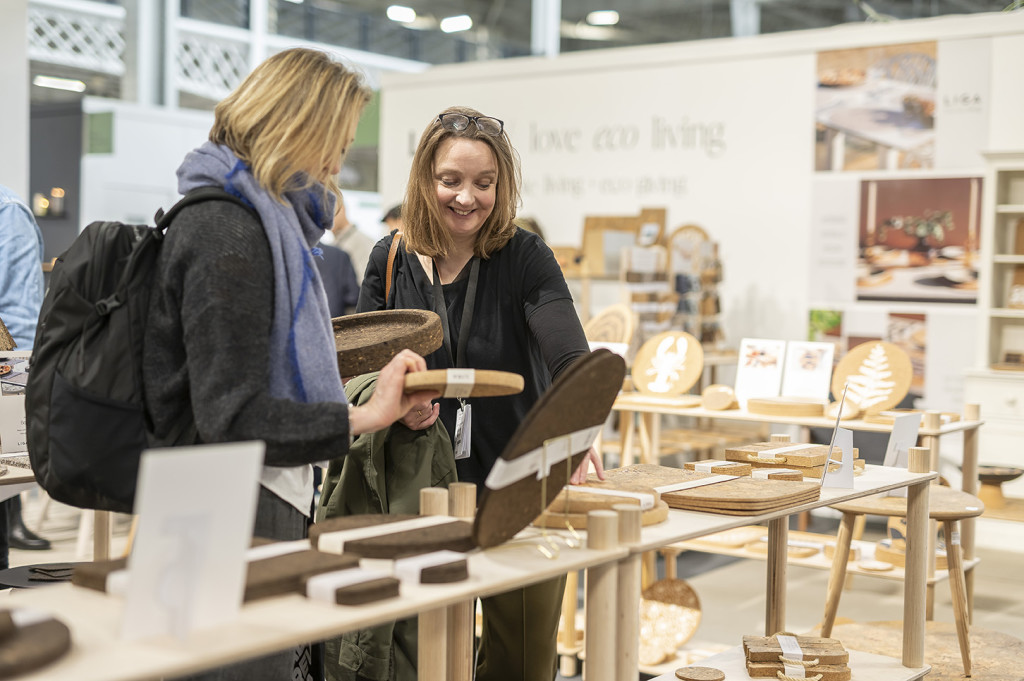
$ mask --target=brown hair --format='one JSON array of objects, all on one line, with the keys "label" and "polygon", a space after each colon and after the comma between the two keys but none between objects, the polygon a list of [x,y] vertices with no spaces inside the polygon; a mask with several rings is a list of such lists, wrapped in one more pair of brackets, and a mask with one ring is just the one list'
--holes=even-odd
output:
[{"label": "brown hair", "polygon": [[280,202],[284,192],[322,181],[326,190],[338,196],[339,191],[333,177],[320,177],[321,169],[342,158],[359,118],[372,94],[360,74],[333,59],[325,52],[303,48],[294,48],[275,54],[256,67],[235,90],[215,107],[215,122],[208,137],[212,142],[225,145],[250,166],[256,181]]},{"label": "brown hair", "polygon": [[[414,156],[405,198],[402,205],[403,235],[408,249],[428,257],[446,256],[454,244],[437,203],[436,181],[434,177],[435,156],[441,144],[449,138],[457,137],[483,142],[491,149],[497,165],[496,192],[494,208],[477,234],[474,249],[475,256],[487,258],[508,243],[517,229],[513,221],[520,198],[521,171],[519,157],[504,130],[497,137],[481,132],[473,122],[463,131],[450,131],[443,127],[436,116],[423,132]],[[443,113],[458,113],[470,116],[483,116],[477,110],[457,106],[448,108]]]}]

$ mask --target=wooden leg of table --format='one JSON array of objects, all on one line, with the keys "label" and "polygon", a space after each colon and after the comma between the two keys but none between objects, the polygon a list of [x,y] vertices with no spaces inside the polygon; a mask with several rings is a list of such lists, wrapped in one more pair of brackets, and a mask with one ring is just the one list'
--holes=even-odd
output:
[{"label": "wooden leg of table", "polygon": [[[574,570],[567,573],[566,585],[563,597],[561,614],[562,620],[562,626],[559,632],[559,642],[562,648],[568,650],[576,648],[577,631],[576,622],[578,591],[578,572]],[[559,672],[562,676],[571,677],[576,675],[577,659],[575,652],[574,654],[564,654],[560,656]]]},{"label": "wooden leg of table", "polygon": [[967,598],[963,564],[961,552],[960,536],[957,530],[956,521],[947,521],[943,522],[946,541],[946,547],[949,575],[949,580],[960,651],[965,675],[970,677],[972,672],[972,665],[969,635],[969,627],[967,611]]},{"label": "wooden leg of table", "polygon": [[770,636],[785,630],[785,595],[788,545],[788,517],[774,519],[769,521],[767,568],[767,594],[765,628],[765,635]]},{"label": "wooden leg of table", "polygon": [[638,422],[638,435],[640,447],[640,463],[645,464],[652,463],[656,463],[652,457],[652,437],[653,415],[645,412],[640,412]]},{"label": "wooden leg of table", "polygon": [[[473,677],[474,623],[475,601],[469,600],[449,606],[447,616],[448,637],[447,671],[450,681],[471,681]],[[449,484],[449,515],[459,518],[471,519],[475,516],[476,504],[476,487],[474,483],[457,482]]]},{"label": "wooden leg of table", "polygon": [[937,521],[929,520],[928,523],[927,574],[926,608],[926,621],[934,621],[935,596],[935,578],[937,554],[937,541],[938,525]]},{"label": "wooden leg of table", "polygon": [[642,589],[647,588],[657,580],[656,559],[656,551],[647,551],[642,554],[642,566],[641,585]]},{"label": "wooden leg of table", "polygon": [[620,466],[624,467],[632,465],[634,460],[633,454],[634,422],[634,412],[626,411],[620,411],[620,437],[621,443]]},{"label": "wooden leg of table", "polygon": [[821,635],[826,638],[830,637],[835,620],[847,570],[849,554],[851,547],[853,530],[856,520],[864,516],[850,513],[844,513],[839,527],[828,585],[825,613],[821,629]]},{"label": "wooden leg of table", "polygon": [[[962,490],[976,496],[978,492],[978,433],[979,429],[976,427],[963,432],[962,479]],[[975,559],[976,518],[967,518],[960,521],[961,538],[964,560],[969,561]],[[974,569],[966,571],[965,580],[967,600],[968,621],[973,622]],[[971,420],[979,420],[978,405],[966,405],[964,414],[965,418]]]},{"label": "wooden leg of table", "polygon": [[681,550],[665,547],[667,548],[660,549],[664,560],[665,572],[665,579],[674,579],[678,577],[677,564],[677,558]]},{"label": "wooden leg of table", "polygon": [[648,463],[656,464],[660,463],[660,445],[661,425],[662,415],[657,413],[653,413],[649,415],[651,420],[650,435],[650,450]]},{"label": "wooden leg of table", "polygon": [[[586,585],[585,664],[584,675],[587,681],[616,681],[616,643],[618,566],[616,561],[591,567],[587,570]],[[587,520],[587,545],[593,549],[607,549],[616,547],[618,539],[618,515],[612,511],[590,511]]]},{"label": "wooden leg of table", "polygon": [[862,539],[866,524],[866,515],[857,515],[854,524],[852,532],[852,539],[857,540]]},{"label": "wooden leg of table", "polygon": [[907,496],[907,522],[904,597],[904,614],[902,663],[905,667],[918,668],[924,666],[925,606],[927,581],[929,512],[929,483],[909,485]]},{"label": "wooden leg of table", "polygon": [[94,548],[93,555],[93,561],[105,561],[110,559],[111,553],[111,539],[113,514],[109,511],[97,511],[92,512],[94,513],[93,544]]},{"label": "wooden leg of table", "polygon": [[[419,680],[446,681],[448,677],[447,672],[448,650],[448,608],[440,608],[420,613],[418,617],[418,629],[419,635],[417,668]],[[450,511],[449,490],[442,488],[424,488],[420,490],[420,515],[438,515],[447,516]]]},{"label": "wooden leg of table", "polygon": [[[639,675],[638,665],[640,580],[641,576],[641,555],[636,553],[632,553],[619,562],[617,570],[617,610],[616,679],[637,679]],[[635,545],[641,540],[642,511],[636,505],[617,505],[613,508],[619,515],[619,529],[618,540],[621,545]]]}]

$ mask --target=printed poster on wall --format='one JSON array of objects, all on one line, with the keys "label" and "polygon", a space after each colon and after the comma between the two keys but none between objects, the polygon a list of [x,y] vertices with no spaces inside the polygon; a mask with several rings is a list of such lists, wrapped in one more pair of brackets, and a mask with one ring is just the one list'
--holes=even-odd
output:
[{"label": "printed poster on wall", "polygon": [[981,207],[981,177],[947,177],[942,178],[886,179],[865,179],[860,184],[859,256],[857,264],[857,300],[967,303],[973,303],[977,300]]},{"label": "printed poster on wall", "polygon": [[815,169],[819,171],[843,171],[933,167],[935,163],[935,121],[937,82],[937,46],[935,41],[868,47],[819,52],[817,62],[817,84],[815,115]]}]

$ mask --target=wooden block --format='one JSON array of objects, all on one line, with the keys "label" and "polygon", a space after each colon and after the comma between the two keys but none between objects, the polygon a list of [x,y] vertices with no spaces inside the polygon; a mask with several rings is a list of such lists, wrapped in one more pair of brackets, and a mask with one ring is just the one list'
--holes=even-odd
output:
[{"label": "wooden block", "polygon": [[[850,668],[844,665],[826,665],[820,664],[804,669],[809,679],[820,674],[820,681],[850,681],[852,675]],[[778,678],[779,673],[786,673],[782,662],[747,662],[747,673],[752,678]]]},{"label": "wooden block", "polygon": [[381,578],[339,588],[336,592],[336,603],[340,605],[355,606],[399,596],[400,580],[390,577]]},{"label": "wooden block", "polygon": [[737,461],[723,461],[715,459],[706,459],[701,461],[689,462],[684,462],[684,469],[687,470],[729,475],[750,476],[752,468],[749,464]]}]

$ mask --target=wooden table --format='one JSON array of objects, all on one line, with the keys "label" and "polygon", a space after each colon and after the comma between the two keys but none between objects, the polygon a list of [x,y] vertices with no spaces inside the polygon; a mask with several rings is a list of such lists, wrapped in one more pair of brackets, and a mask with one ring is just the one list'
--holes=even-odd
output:
[{"label": "wooden table", "polygon": [[[629,554],[625,548],[615,547],[603,550],[562,548],[555,560],[544,558],[536,548],[539,531],[528,529],[519,535],[525,539],[469,555],[469,580],[452,584],[428,585],[402,585],[401,597],[357,607],[330,606],[295,595],[268,599],[245,605],[236,621],[196,633],[186,641],[164,638],[127,642],[120,639],[119,631],[123,602],[119,598],[66,584],[13,592],[8,606],[40,609],[55,614],[72,629],[73,647],[69,655],[35,673],[18,677],[20,681],[113,681],[146,680],[190,674],[357,629],[525,586],[577,570],[613,564]],[[421,673],[423,681],[436,681]],[[614,641],[604,641],[603,645],[614,646]]]}]

